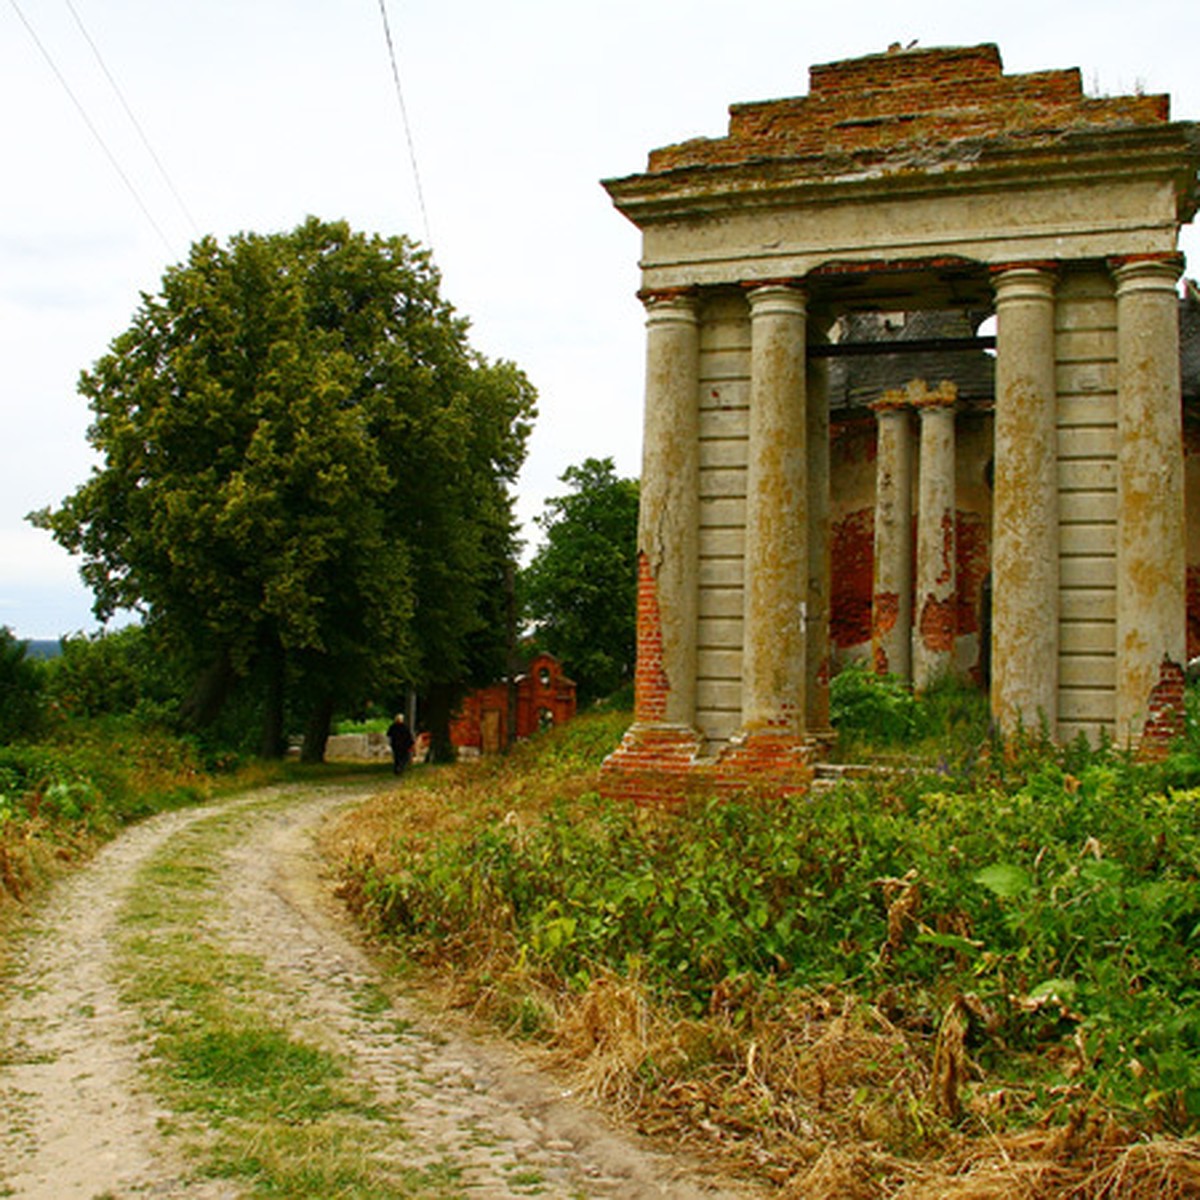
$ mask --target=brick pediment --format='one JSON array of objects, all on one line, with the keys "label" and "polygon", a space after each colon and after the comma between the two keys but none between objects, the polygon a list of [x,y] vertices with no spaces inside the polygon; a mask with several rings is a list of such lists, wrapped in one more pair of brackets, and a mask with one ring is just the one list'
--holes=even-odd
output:
[{"label": "brick pediment", "polygon": [[1011,75],[1004,74],[998,47],[989,44],[972,47],[903,50],[895,47],[887,53],[811,66],[808,96],[731,105],[728,136],[716,139],[696,139],[650,152],[648,174],[695,167],[726,166],[775,159],[814,159],[816,170],[827,173],[830,161],[852,157],[878,163],[891,155],[906,156],[912,148],[1009,139],[1024,144],[1052,141],[1062,134],[1162,125],[1170,121],[1168,95],[1138,95],[1096,98],[1085,96],[1078,68]]}]

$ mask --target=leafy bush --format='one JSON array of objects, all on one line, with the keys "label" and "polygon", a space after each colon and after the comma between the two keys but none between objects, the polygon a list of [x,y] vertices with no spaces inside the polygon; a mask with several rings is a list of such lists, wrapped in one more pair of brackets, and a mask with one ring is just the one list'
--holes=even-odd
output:
[{"label": "leafy bush", "polygon": [[909,688],[895,676],[876,674],[863,664],[852,661],[834,677],[830,686],[830,703],[831,721],[839,736],[855,742],[867,742],[876,746],[893,746],[911,740],[918,727],[917,703]]},{"label": "leafy bush", "polygon": [[875,674],[862,663],[850,663],[831,681],[831,721],[838,734],[838,749],[843,756],[869,757],[903,750],[908,757],[925,757],[941,763],[944,769],[961,769],[970,765],[991,738],[988,697],[977,688],[948,676],[917,695],[896,676]]},{"label": "leafy bush", "polygon": [[56,744],[42,743],[0,749],[0,794],[5,795],[12,816],[38,820],[59,819],[79,824],[85,832],[108,835],[123,825],[161,809],[196,800],[207,788],[194,748],[189,742],[139,728],[129,721],[108,720],[100,722],[73,722],[63,730],[69,734]]},{"label": "leafy bush", "polygon": [[208,794],[208,782],[200,771],[194,746],[161,733],[137,727],[132,721],[63,722],[58,741],[0,747],[0,919],[10,899],[25,900],[61,870],[132,821],[160,810],[194,802]]}]

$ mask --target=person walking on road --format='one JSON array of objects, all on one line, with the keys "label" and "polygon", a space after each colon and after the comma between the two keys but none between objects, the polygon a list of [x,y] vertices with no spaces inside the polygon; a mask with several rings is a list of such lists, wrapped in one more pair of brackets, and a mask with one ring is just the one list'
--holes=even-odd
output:
[{"label": "person walking on road", "polygon": [[393,758],[394,774],[399,775],[403,774],[410,761],[414,743],[414,739],[402,713],[398,713],[387,731],[387,737],[390,744]]}]

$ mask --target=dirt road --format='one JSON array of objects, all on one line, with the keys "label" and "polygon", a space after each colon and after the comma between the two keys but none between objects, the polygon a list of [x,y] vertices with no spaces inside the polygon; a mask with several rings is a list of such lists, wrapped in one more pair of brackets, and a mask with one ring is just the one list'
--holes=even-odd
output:
[{"label": "dirt road", "polygon": [[179,1116],[149,1089],[146,1059],[150,1042],[143,1011],[128,1001],[120,948],[123,915],[147,861],[169,861],[172,847],[203,832],[206,823],[236,821],[236,836],[221,842],[218,864],[199,884],[207,891],[201,934],[273,981],[260,1003],[308,1034],[315,1029],[402,1133],[391,1152],[418,1168],[435,1158],[451,1167],[444,1190],[426,1188],[420,1196],[691,1198],[745,1195],[702,1179],[691,1162],[657,1152],[615,1128],[508,1047],[465,1033],[411,996],[364,1005],[363,995],[382,996],[380,975],[340,916],[313,844],[321,820],[358,796],[346,786],[256,792],[200,808],[161,815],[128,831],[52,895],[19,950],[0,1005],[0,1195],[53,1200],[147,1197],[225,1198],[250,1194],[246,1185],[197,1168],[177,1138]]}]

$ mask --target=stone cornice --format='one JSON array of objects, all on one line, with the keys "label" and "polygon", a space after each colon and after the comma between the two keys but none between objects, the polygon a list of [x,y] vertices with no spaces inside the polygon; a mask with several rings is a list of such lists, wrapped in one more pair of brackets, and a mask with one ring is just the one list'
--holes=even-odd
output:
[{"label": "stone cornice", "polygon": [[1043,189],[1071,184],[1101,183],[1127,179],[1170,179],[1175,190],[1178,221],[1189,221],[1200,205],[1200,123],[1178,122],[1159,125],[961,140],[940,145],[895,147],[886,154],[820,155],[768,158],[736,163],[689,166],[610,179],[602,182],[617,208],[636,225],[710,217],[731,209],[773,208],[851,200],[856,202],[1007,189]]}]

